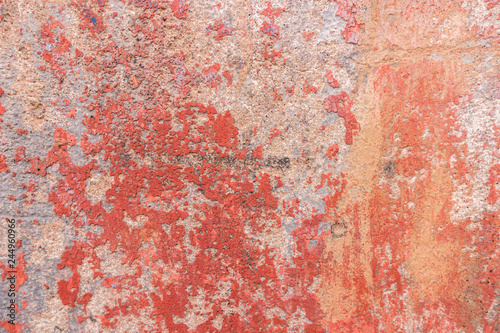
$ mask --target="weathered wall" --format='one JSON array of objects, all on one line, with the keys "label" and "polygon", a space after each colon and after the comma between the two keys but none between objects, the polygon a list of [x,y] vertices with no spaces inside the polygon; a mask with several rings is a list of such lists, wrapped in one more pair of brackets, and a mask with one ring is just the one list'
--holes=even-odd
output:
[{"label": "weathered wall", "polygon": [[[498,0],[313,0],[296,1],[188,0],[0,0],[0,207],[1,329],[11,332],[500,332],[500,127],[500,4]],[[15,299],[15,324],[9,323],[7,306]],[[15,246],[9,247],[9,229],[15,229]],[[15,297],[6,296],[13,280]]]}]

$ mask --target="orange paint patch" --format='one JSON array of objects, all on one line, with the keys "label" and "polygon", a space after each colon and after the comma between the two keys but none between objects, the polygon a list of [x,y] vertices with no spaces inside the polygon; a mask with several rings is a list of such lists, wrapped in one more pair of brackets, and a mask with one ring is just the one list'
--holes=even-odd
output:
[{"label": "orange paint patch", "polygon": [[[409,329],[418,330],[419,326],[411,321],[418,319],[427,331],[456,331],[459,327],[473,332],[479,322],[465,313],[479,313],[477,306],[458,301],[464,297],[471,275],[463,272],[459,263],[468,262],[462,251],[470,238],[463,225],[451,223],[450,212],[453,204],[452,195],[458,184],[468,185],[466,175],[473,171],[466,166],[467,150],[464,142],[465,134],[460,128],[454,111],[460,97],[467,93],[462,68],[450,63],[421,62],[401,65],[398,69],[385,64],[377,69],[374,84],[376,107],[379,112],[352,142],[349,164],[363,166],[350,168],[346,178],[349,184],[341,200],[331,212],[332,233],[334,237],[327,247],[330,253],[324,265],[323,304],[332,331],[376,331],[382,326],[386,332],[396,332]],[[339,105],[336,100],[325,100],[325,107],[338,111]],[[343,227],[347,230],[340,238],[334,238]],[[454,169],[449,168],[453,160]]]},{"label": "orange paint patch", "polygon": [[[374,250],[372,264],[375,287],[373,293],[380,307],[389,307],[395,313],[402,313],[410,306],[418,315],[429,310],[430,316],[425,320],[439,330],[440,324],[432,322],[440,315],[459,327],[472,324],[455,316],[459,309],[459,305],[450,301],[449,297],[459,297],[462,292],[459,262],[465,242],[465,237],[443,237],[440,229],[447,228],[461,236],[461,228],[452,224],[449,213],[452,206],[452,196],[455,186],[454,182],[466,184],[465,173],[471,170],[461,169],[467,152],[458,148],[464,136],[456,120],[454,106],[459,97],[466,94],[462,69],[452,64],[426,62],[403,65],[398,69],[387,66],[379,67],[374,87],[379,96],[379,103],[384,140],[381,147],[382,157],[380,161],[379,185],[372,189],[370,204],[371,233]],[[396,330],[401,329],[404,321],[400,322],[390,313],[385,313],[380,320],[384,326]],[[454,172],[449,169],[450,159],[458,159]],[[404,294],[408,294],[410,298],[403,302]],[[445,313],[438,314],[438,308]]]}]

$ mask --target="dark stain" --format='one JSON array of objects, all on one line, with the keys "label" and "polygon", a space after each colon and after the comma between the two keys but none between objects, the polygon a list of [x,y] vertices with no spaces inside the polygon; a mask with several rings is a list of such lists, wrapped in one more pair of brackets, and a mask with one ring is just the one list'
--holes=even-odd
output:
[{"label": "dark stain", "polygon": [[342,220],[332,224],[331,229],[331,234],[333,238],[342,238],[346,234],[348,230],[348,226],[347,223]]},{"label": "dark stain", "polygon": [[395,166],[394,162],[390,161],[388,162],[387,162],[384,168],[384,173],[389,177],[393,177],[395,170]]}]

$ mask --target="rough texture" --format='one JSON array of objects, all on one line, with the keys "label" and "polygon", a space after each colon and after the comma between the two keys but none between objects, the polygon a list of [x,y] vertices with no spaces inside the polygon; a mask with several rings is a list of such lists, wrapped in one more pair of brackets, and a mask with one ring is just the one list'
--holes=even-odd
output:
[{"label": "rough texture", "polygon": [[[500,63],[500,0],[287,0],[280,1],[122,0],[0,0],[0,208],[1,330],[12,332],[500,332]],[[9,258],[15,258],[15,322],[8,323]],[[15,250],[9,249],[8,219],[15,219]]]}]

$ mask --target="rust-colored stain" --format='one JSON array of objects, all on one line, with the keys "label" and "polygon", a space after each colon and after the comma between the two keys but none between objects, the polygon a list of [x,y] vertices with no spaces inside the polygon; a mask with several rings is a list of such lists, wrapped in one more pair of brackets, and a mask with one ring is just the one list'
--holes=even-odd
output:
[{"label": "rust-colored stain", "polygon": [[1,298],[0,330],[12,332],[500,332],[500,150],[500,2],[495,0],[453,1],[380,0],[258,1],[129,0],[0,0],[0,181],[2,186],[0,242]]}]

